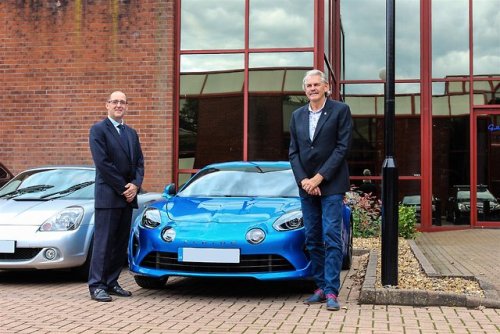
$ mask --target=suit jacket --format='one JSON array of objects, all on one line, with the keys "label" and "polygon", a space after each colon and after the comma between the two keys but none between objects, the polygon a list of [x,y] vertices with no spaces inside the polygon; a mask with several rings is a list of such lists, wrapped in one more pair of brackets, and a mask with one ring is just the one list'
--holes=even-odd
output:
[{"label": "suit jacket", "polygon": [[331,99],[327,99],[318,122],[312,141],[309,135],[309,115],[308,104],[293,112],[290,123],[290,134],[291,138],[289,150],[289,158],[296,181],[299,186],[301,196],[309,196],[301,187],[300,182],[306,178],[311,178],[318,173],[322,175],[324,179],[320,185],[322,195],[342,194],[350,189],[348,165],[346,159],[351,144],[352,130],[352,122],[351,113],[348,105]]},{"label": "suit jacket", "polygon": [[131,205],[137,209],[137,196],[130,205],[122,194],[125,190],[125,184],[132,183],[140,188],[142,184],[144,175],[144,160],[137,132],[132,128],[125,125],[125,131],[128,141],[128,148],[121,140],[118,132],[110,120],[107,118],[91,126],[89,140],[90,148],[96,169],[95,196],[95,208],[121,208]]}]

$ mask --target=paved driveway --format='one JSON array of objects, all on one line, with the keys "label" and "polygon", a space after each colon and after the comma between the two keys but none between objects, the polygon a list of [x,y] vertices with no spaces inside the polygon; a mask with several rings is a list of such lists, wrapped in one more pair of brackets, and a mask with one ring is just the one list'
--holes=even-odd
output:
[{"label": "paved driveway", "polygon": [[500,333],[500,310],[491,309],[473,310],[462,308],[358,305],[359,285],[353,278],[359,263],[356,256],[352,271],[342,273],[343,286],[340,298],[343,308],[337,312],[326,311],[323,305],[307,306],[301,302],[310,292],[311,284],[303,282],[268,282],[174,278],[160,292],[138,288],[128,270],[122,274],[121,284],[134,292],[133,298],[116,298],[112,303],[100,303],[90,300],[85,283],[72,281],[69,274],[58,272],[0,272],[0,333],[152,333],[392,333]]}]

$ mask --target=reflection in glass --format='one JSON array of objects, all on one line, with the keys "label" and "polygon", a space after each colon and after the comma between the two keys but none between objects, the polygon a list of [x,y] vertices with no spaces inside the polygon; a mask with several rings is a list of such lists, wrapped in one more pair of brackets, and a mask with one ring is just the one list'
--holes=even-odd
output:
[{"label": "reflection in glass", "polygon": [[500,75],[500,39],[499,35],[500,27],[500,18],[498,15],[500,4],[498,1],[484,0],[475,0],[472,2],[473,8],[473,46],[474,54],[473,67],[474,75]]},{"label": "reflection in glass", "polygon": [[314,1],[294,0],[250,0],[250,20],[249,25],[250,33],[249,40],[250,48],[282,48],[305,47],[313,47],[314,37]]},{"label": "reflection in glass", "polygon": [[239,69],[243,69],[244,65],[244,58],[243,54],[194,54],[192,55],[182,55],[180,65],[181,69],[181,73],[192,72],[197,72],[218,71]]},{"label": "reflection in glass", "polygon": [[251,53],[249,57],[249,67],[252,68],[275,67],[313,67],[313,52],[275,52],[273,53]]},{"label": "reflection in glass", "polygon": [[476,161],[477,171],[477,210],[478,220],[483,221],[500,221],[500,204],[497,199],[500,198],[500,169],[497,167],[500,166],[500,115],[490,114],[477,115],[477,157]]},{"label": "reflection in glass", "polygon": [[[228,55],[182,55],[181,60],[180,90],[178,130],[179,164],[180,170],[201,168],[207,164],[215,162],[234,160],[241,160],[243,156],[243,55]],[[233,61],[230,66],[226,64],[219,65],[225,60],[235,60],[237,56],[238,61]],[[201,62],[193,64],[193,59],[197,59]],[[235,69],[227,71],[227,67]],[[212,61],[217,58],[217,62]]]},{"label": "reflection in glass", "polygon": [[[468,100],[464,102],[460,103],[456,100],[452,103],[452,96],[462,100],[463,95],[446,95],[440,94],[432,96],[432,110],[433,114],[432,119],[432,166],[433,194],[442,200],[442,215],[447,217],[447,220],[443,220],[443,224],[450,224],[454,222],[453,209],[457,190],[455,185],[468,185],[470,181],[470,173],[469,158],[470,154],[469,143],[469,114],[463,110],[469,110]],[[441,89],[432,89],[437,91]]]},{"label": "reflection in glass", "polygon": [[[383,163],[384,155],[384,97],[382,93],[376,94],[364,94],[346,95],[346,103],[350,106],[353,117],[354,127],[351,151],[348,159],[351,175],[362,175],[362,171],[366,168],[378,170]],[[416,84],[396,84],[396,92],[406,92],[395,95],[395,106],[396,122],[395,127],[396,153],[399,174],[413,176],[420,175],[420,110],[420,94]],[[379,90],[384,88],[382,84],[362,84],[356,86],[378,86]],[[358,87],[357,91],[370,90],[377,90],[373,87]],[[346,91],[350,91],[353,85],[346,85]]]},{"label": "reflection in glass", "polygon": [[[346,63],[345,80],[379,80],[379,70],[386,66],[386,33],[385,0],[341,0],[341,9],[342,25],[345,32],[345,54]],[[396,35],[397,45],[404,45],[404,47],[396,48],[396,79],[415,79],[420,77],[420,14],[419,0],[406,0],[399,2],[396,8]]]},{"label": "reflection in glass", "polygon": [[[385,26],[385,0],[360,0],[356,1],[348,0],[342,0],[340,7],[341,11],[342,25],[345,32],[345,80],[354,80],[378,79],[379,69],[385,67],[386,62],[385,57],[385,35],[386,31]],[[346,90],[346,93],[351,93]]]},{"label": "reflection in glass", "polygon": [[[289,125],[291,114],[294,110],[302,106],[308,102],[307,98],[303,94],[301,85],[304,74],[309,69],[293,70],[278,69],[276,70],[254,70],[250,71],[249,93],[248,132],[248,152],[249,160],[288,160],[289,134]],[[288,95],[292,93],[300,94],[298,95]]]},{"label": "reflection in glass", "polygon": [[444,78],[454,75],[469,75],[469,35],[468,0],[456,0],[452,1],[446,0],[432,0],[432,78]]},{"label": "reflection in glass", "polygon": [[245,2],[245,0],[181,0],[181,50],[203,50],[226,49],[239,49],[244,47]]},{"label": "reflection in glass", "polygon": [[498,73],[494,76],[474,76],[474,81],[473,85],[474,89],[474,99],[473,101],[474,105],[500,104],[500,63],[498,66]]}]

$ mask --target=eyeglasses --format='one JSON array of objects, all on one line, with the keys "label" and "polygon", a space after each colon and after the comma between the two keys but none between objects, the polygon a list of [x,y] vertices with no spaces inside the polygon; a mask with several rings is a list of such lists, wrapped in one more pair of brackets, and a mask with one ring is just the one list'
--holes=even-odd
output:
[{"label": "eyeglasses", "polygon": [[117,105],[119,103],[123,105],[129,104],[128,103],[128,102],[124,100],[109,100],[108,103],[115,105]]}]

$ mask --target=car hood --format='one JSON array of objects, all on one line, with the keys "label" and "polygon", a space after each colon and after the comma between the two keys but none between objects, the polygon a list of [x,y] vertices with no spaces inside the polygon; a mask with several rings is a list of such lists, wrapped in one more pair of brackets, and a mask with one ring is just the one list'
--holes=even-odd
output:
[{"label": "car hood", "polygon": [[13,225],[19,225],[28,226],[39,225],[63,209],[75,205],[86,207],[93,207],[93,200],[64,200],[62,199],[46,201],[34,201],[6,199],[0,199],[0,226]]},{"label": "car hood", "polygon": [[260,222],[273,221],[285,213],[300,209],[300,202],[298,198],[188,198],[174,197],[166,203],[167,214],[170,219],[177,222],[197,222],[204,223],[208,222],[229,223],[236,223],[240,222],[249,223],[256,223]]}]

